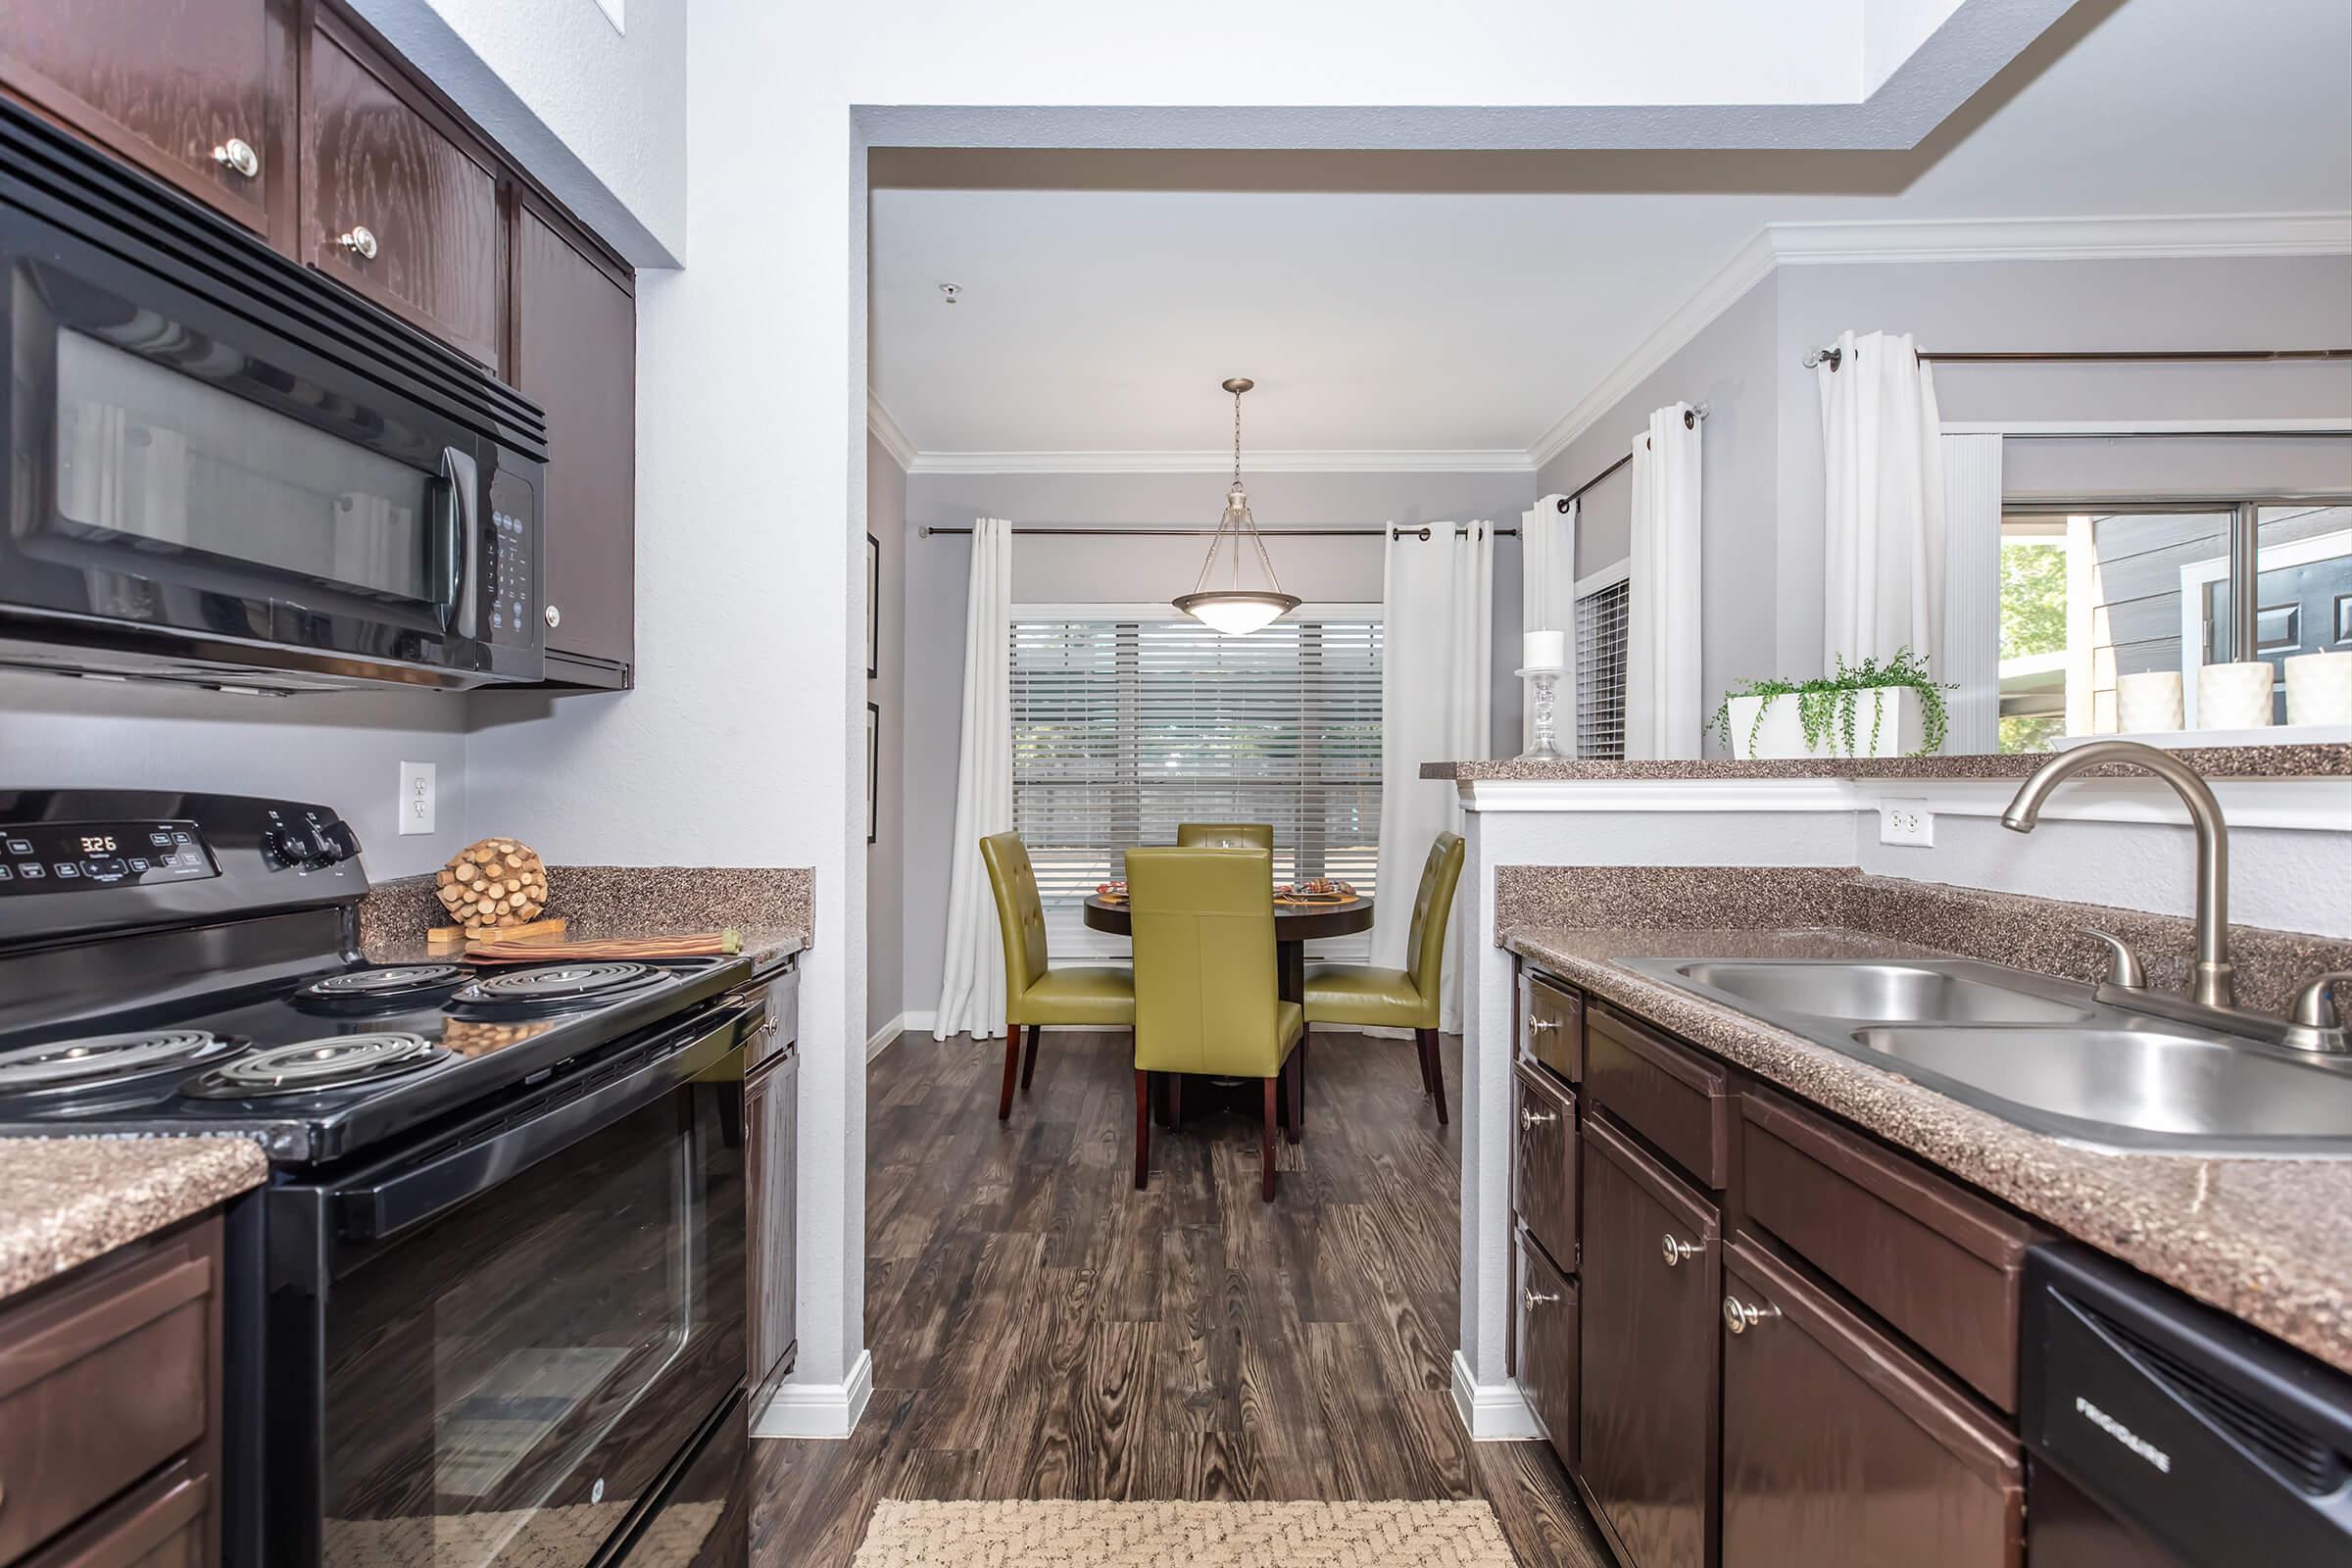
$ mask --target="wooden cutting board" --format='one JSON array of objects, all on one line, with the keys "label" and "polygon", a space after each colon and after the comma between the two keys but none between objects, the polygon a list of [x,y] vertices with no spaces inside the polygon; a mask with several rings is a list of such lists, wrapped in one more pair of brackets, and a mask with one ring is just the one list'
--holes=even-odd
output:
[{"label": "wooden cutting board", "polygon": [[521,963],[544,964],[552,962],[644,960],[730,955],[742,952],[741,935],[732,929],[660,937],[600,939],[574,942],[553,941],[512,941],[502,937],[468,942],[463,956],[468,961],[487,963]]}]

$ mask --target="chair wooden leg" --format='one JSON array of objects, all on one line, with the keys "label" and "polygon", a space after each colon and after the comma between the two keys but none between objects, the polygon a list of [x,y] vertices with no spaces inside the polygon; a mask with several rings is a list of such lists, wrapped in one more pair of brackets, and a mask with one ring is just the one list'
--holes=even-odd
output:
[{"label": "chair wooden leg", "polygon": [[1438,1032],[1433,1029],[1417,1030],[1424,1066],[1424,1073],[1430,1084],[1435,1102],[1438,1120],[1441,1125],[1448,1124],[1448,1118]]},{"label": "chair wooden leg", "polygon": [[1006,1048],[1005,1062],[998,1114],[1000,1120],[1008,1119],[1011,1106],[1021,1050],[1022,1025],[1008,1021],[1006,1031]]},{"label": "chair wooden leg", "polygon": [[1134,1074],[1136,1104],[1136,1144],[1134,1185],[1138,1191],[1148,1189],[1150,1161],[1149,1157],[1152,1076],[1149,1071],[1138,1069]]},{"label": "chair wooden leg", "polygon": [[1296,1051],[1298,1081],[1291,1124],[1295,1132],[1302,1133],[1305,1106],[1308,1060],[1308,1049],[1311,1038],[1311,1030],[1303,1029]]},{"label": "chair wooden leg", "polygon": [[1261,1201],[1272,1202],[1276,1192],[1275,1152],[1277,1110],[1277,1077],[1263,1079],[1263,1117],[1261,1129]]},{"label": "chair wooden leg", "polygon": [[1415,1046],[1417,1061],[1420,1073],[1424,1098],[1432,1096],[1433,1088],[1430,1058],[1427,1053],[1422,1031],[1415,1030]]},{"label": "chair wooden leg", "polygon": [[1283,1082],[1288,1112],[1285,1127],[1288,1140],[1293,1145],[1298,1144],[1302,1134],[1301,1119],[1303,1092],[1303,1043],[1295,1049],[1284,1064]]},{"label": "chair wooden leg", "polygon": [[1166,1104],[1167,1126],[1172,1130],[1180,1128],[1183,1120],[1182,1086],[1184,1075],[1180,1073],[1170,1073],[1166,1075]]},{"label": "chair wooden leg", "polygon": [[1019,1082],[1020,1091],[1025,1097],[1029,1092],[1038,1054],[1041,1026],[1028,1026],[1024,1055]]}]

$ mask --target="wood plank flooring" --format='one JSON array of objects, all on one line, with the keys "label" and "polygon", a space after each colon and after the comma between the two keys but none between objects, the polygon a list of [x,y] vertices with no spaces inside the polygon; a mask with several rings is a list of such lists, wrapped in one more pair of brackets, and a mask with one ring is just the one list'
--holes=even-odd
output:
[{"label": "wood plank flooring", "polygon": [[[1557,1462],[1542,1444],[1470,1444],[1451,1410],[1448,1370],[1457,1327],[1459,1131],[1439,1126],[1421,1094],[1413,1043],[1318,1032],[1312,1049],[1302,1145],[1281,1147],[1278,1200],[1260,1203],[1256,1121],[1239,1114],[1198,1114],[1180,1130],[1153,1129],[1151,1189],[1132,1189],[1132,1074],[1126,1035],[1045,1034],[1033,1088],[1004,1124],[994,1117],[1003,1043],[906,1036],[875,1060],[869,1082],[867,1321],[877,1390],[860,1427],[847,1442],[756,1442],[754,1561],[758,1568],[837,1568],[851,1560],[877,1498],[1277,1499],[1489,1498],[1525,1568],[1606,1568],[1609,1559]],[[1448,1081],[1459,1084],[1459,1041],[1443,1047]]]}]

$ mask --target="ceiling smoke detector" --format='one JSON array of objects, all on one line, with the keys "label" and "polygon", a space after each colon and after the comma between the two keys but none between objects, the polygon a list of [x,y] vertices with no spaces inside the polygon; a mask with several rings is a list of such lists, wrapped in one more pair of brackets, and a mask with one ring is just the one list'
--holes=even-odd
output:
[{"label": "ceiling smoke detector", "polygon": [[950,306],[956,305],[962,290],[960,284],[954,282],[940,282],[938,288],[943,297],[943,303]]}]

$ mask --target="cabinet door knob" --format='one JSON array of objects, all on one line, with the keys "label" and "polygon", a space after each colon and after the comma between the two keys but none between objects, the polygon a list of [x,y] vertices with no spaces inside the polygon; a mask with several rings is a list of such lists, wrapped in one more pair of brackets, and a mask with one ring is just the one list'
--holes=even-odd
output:
[{"label": "cabinet door knob", "polygon": [[260,171],[260,161],[255,149],[243,139],[231,136],[225,142],[215,147],[211,153],[217,162],[240,177],[248,179],[256,177]]},{"label": "cabinet door knob", "polygon": [[1521,1108],[1520,1119],[1522,1127],[1531,1129],[1558,1121],[1557,1113]]},{"label": "cabinet door knob", "polygon": [[1559,1021],[1555,1019],[1538,1018],[1531,1018],[1528,1026],[1531,1032],[1542,1032],[1557,1030],[1560,1026]]},{"label": "cabinet door knob", "polygon": [[363,225],[355,225],[352,229],[339,236],[337,241],[341,246],[365,260],[372,260],[377,256],[379,247],[377,239],[370,229]]},{"label": "cabinet door knob", "polygon": [[1723,1303],[1723,1316],[1727,1330],[1734,1335],[1740,1335],[1762,1321],[1782,1317],[1781,1308],[1769,1305],[1759,1306],[1743,1302],[1733,1297],[1726,1295]]},{"label": "cabinet door knob", "polygon": [[1543,1305],[1557,1302],[1561,1298],[1555,1293],[1541,1293],[1530,1288],[1523,1290],[1523,1301],[1526,1308],[1531,1312]]},{"label": "cabinet door knob", "polygon": [[543,613],[546,625],[552,629],[560,626],[562,618],[562,613],[559,607],[551,603],[545,607]]},{"label": "cabinet door knob", "polygon": [[1695,1255],[1703,1250],[1699,1245],[1683,1242],[1667,1232],[1662,1238],[1661,1248],[1664,1263],[1669,1267],[1677,1266],[1683,1259]]}]

